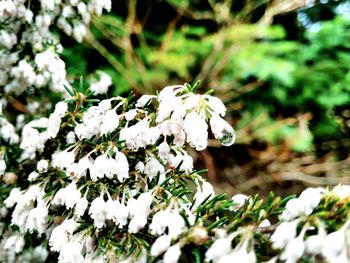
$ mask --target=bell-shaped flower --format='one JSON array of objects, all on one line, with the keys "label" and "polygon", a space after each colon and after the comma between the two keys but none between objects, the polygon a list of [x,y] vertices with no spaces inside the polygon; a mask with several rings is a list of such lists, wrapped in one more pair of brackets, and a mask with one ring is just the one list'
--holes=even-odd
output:
[{"label": "bell-shaped flower", "polygon": [[194,148],[198,151],[204,150],[207,146],[208,142],[208,126],[204,119],[197,114],[197,113],[193,111],[186,115],[184,123],[184,130],[187,136],[186,137],[187,141],[190,145],[190,146]]},{"label": "bell-shaped flower", "polygon": [[53,251],[59,252],[64,245],[68,242],[69,242],[73,235],[73,232],[77,229],[78,225],[73,219],[66,219],[58,226],[54,228],[52,232],[49,240],[49,244],[51,248],[52,252]]},{"label": "bell-shaped flower", "polygon": [[303,235],[301,235],[289,241],[286,246],[284,250],[280,256],[280,259],[284,260],[287,263],[295,263],[299,261],[303,254],[305,249],[305,245],[303,239]]},{"label": "bell-shaped flower", "polygon": [[163,261],[165,263],[177,263],[181,254],[181,249],[179,244],[175,244],[167,249],[166,253],[164,254]]},{"label": "bell-shaped flower", "polygon": [[90,217],[94,220],[94,224],[97,229],[101,228],[105,226],[106,216],[106,203],[104,200],[103,195],[99,196],[101,197],[98,197],[92,201],[89,211],[89,213]]},{"label": "bell-shaped flower", "polygon": [[155,257],[158,256],[163,253],[170,247],[171,243],[171,237],[167,235],[163,235],[163,236],[158,237],[153,244],[151,248],[150,254]]},{"label": "bell-shaped flower", "polygon": [[144,173],[152,180],[153,178],[159,174],[164,172],[165,170],[164,166],[154,157],[152,155],[147,161],[145,165]]},{"label": "bell-shaped flower", "polygon": [[287,222],[283,222],[279,225],[276,228],[270,239],[272,243],[272,247],[276,249],[281,249],[285,247],[289,242],[295,238],[296,234],[296,230],[298,222],[298,220],[293,220],[295,221]]},{"label": "bell-shaped flower", "polygon": [[114,131],[119,125],[119,117],[114,109],[110,110],[108,110],[105,114],[102,119],[102,122],[100,128],[100,134],[103,135]]},{"label": "bell-shaped flower", "polygon": [[224,255],[229,254],[229,253],[232,249],[232,244],[231,246],[232,238],[228,237],[226,238],[220,238],[214,241],[214,242],[207,251],[206,250],[205,257],[206,261],[211,261],[211,260],[215,261],[222,257]]}]

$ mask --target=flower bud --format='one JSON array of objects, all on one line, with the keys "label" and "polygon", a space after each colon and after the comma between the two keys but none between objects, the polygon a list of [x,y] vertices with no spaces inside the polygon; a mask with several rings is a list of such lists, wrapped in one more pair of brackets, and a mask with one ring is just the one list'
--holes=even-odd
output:
[{"label": "flower bud", "polygon": [[37,169],[39,173],[43,173],[47,172],[48,168],[48,161],[46,160],[42,160],[44,159],[40,160],[37,164]]},{"label": "flower bud", "polygon": [[192,230],[191,235],[191,239],[193,243],[197,245],[201,245],[205,243],[208,239],[208,233],[205,227],[201,226],[195,226]]},{"label": "flower bud", "polygon": [[17,181],[18,177],[15,173],[11,172],[6,172],[2,178],[4,182],[4,183],[8,185],[13,184]]}]

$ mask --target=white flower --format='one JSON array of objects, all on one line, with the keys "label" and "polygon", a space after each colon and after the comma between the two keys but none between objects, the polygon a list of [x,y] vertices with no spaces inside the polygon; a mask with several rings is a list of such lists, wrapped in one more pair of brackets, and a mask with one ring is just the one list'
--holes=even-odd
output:
[{"label": "white flower", "polygon": [[295,198],[288,201],[283,212],[281,216],[281,219],[286,221],[290,221],[296,218],[304,213],[304,207],[302,201],[296,198]]},{"label": "white flower", "polygon": [[156,176],[159,174],[163,173],[165,170],[164,166],[154,157],[150,157],[146,163],[145,167],[144,172],[151,180]]},{"label": "white flower", "polygon": [[298,198],[303,204],[304,208],[304,212],[306,215],[310,215],[312,213],[313,209],[317,207],[319,204],[323,196],[325,190],[323,188],[319,187],[317,188],[308,188],[302,192],[300,196]]},{"label": "white flower", "polygon": [[15,127],[10,123],[6,121],[5,120],[4,126],[3,124],[1,128],[1,118],[0,121],[0,137],[1,137],[11,145],[16,144],[19,142],[19,137],[17,133],[15,131]]},{"label": "white flower", "polygon": [[74,144],[76,141],[75,133],[72,131],[68,132],[68,133],[66,137],[66,140],[67,144]]},{"label": "white flower", "polygon": [[168,248],[168,249],[164,255],[163,259],[164,263],[177,263],[181,254],[181,249],[179,244],[176,244],[172,246]]},{"label": "white flower", "polygon": [[136,233],[140,231],[147,223],[147,216],[144,214],[137,214],[131,219],[129,225],[128,224],[128,229],[129,233]]},{"label": "white flower", "polygon": [[298,261],[302,256],[304,252],[305,248],[305,245],[303,241],[303,235],[300,236],[289,241],[286,246],[280,257],[283,261],[284,259],[286,263],[294,263]]},{"label": "white flower", "polygon": [[16,11],[16,7],[14,2],[10,0],[0,1],[0,17],[4,17],[8,16],[15,15]]},{"label": "white flower", "polygon": [[112,85],[112,81],[111,77],[107,74],[101,71],[98,71],[99,79],[100,80],[91,83],[90,87],[91,91],[93,91],[95,95],[107,93],[109,87]]},{"label": "white flower", "polygon": [[20,199],[23,195],[19,188],[13,188],[10,193],[8,197],[4,200],[4,203],[7,208],[9,208],[15,205]]},{"label": "white flower", "polygon": [[140,172],[143,173],[145,168],[145,166],[143,162],[140,161],[136,164],[135,169],[135,170]]},{"label": "white flower", "polygon": [[6,170],[6,164],[4,160],[2,159],[0,159],[0,176],[4,174]]},{"label": "white flower", "polygon": [[54,228],[52,232],[49,240],[49,244],[51,248],[52,251],[56,251],[59,252],[64,245],[68,242],[69,242],[73,235],[73,232],[77,229],[78,225],[73,219],[66,219],[58,226]]},{"label": "white flower", "polygon": [[197,94],[190,93],[189,95],[184,102],[184,108],[187,110],[194,110],[198,108],[199,104],[203,97],[201,95]]},{"label": "white flower", "polygon": [[180,147],[183,146],[186,139],[186,135],[184,131],[182,130],[178,132],[179,133],[174,134],[174,138],[173,142],[176,146]]},{"label": "white flower", "polygon": [[64,116],[68,109],[68,107],[67,103],[66,103],[62,101],[60,102],[58,102],[55,106],[54,114],[55,114],[61,118],[64,117]]},{"label": "white flower", "polygon": [[158,97],[160,102],[158,108],[157,116],[156,118],[156,122],[159,123],[163,121],[168,118],[175,108],[176,108],[180,106],[181,108],[181,100],[177,97],[175,95],[170,89],[165,88],[160,92]]},{"label": "white flower", "polygon": [[214,241],[214,242],[206,252],[205,255],[206,260],[209,261],[214,260],[214,261],[218,259],[224,255],[228,254],[231,250],[232,249],[231,246],[232,239],[230,238],[221,238]]},{"label": "white flower", "polygon": [[129,214],[132,218],[130,222],[128,227],[128,231],[131,233],[136,233],[144,227],[147,223],[147,218],[150,212],[150,207],[153,199],[152,194],[152,192],[145,192],[147,193],[143,193],[136,199],[132,198],[128,201],[127,208],[129,212]]},{"label": "white flower", "polygon": [[101,126],[100,127],[101,135],[112,132],[113,131],[119,126],[119,117],[116,112],[116,111],[112,109],[113,110],[108,110],[103,117]]},{"label": "white flower", "polygon": [[80,23],[80,24],[74,26],[73,29],[73,37],[80,43],[82,42],[83,38],[86,34],[87,30],[86,26],[84,24]]},{"label": "white flower", "polygon": [[291,240],[295,238],[296,234],[296,228],[298,223],[298,219],[294,221],[290,222],[283,222],[279,225],[277,227],[274,232],[270,238],[270,239],[272,243],[272,247],[276,249],[281,249],[285,247]]},{"label": "white flower", "polygon": [[41,192],[42,194],[42,188],[37,184],[33,185],[31,185],[28,190],[24,193],[23,198],[24,200],[25,198],[26,202],[34,201],[38,196]]},{"label": "white flower", "polygon": [[222,101],[219,98],[212,96],[209,95],[205,97],[208,98],[208,104],[212,111],[213,111],[217,114],[223,117],[226,113],[226,108]]},{"label": "white flower", "polygon": [[204,181],[202,184],[201,188],[199,187],[198,186],[197,191],[195,195],[194,196],[195,201],[194,208],[196,208],[207,198],[215,195],[214,189],[212,185],[209,183]]},{"label": "white flower", "polygon": [[55,1],[53,0],[48,0],[41,2],[41,6],[43,9],[47,9],[48,10],[53,11],[55,7]]},{"label": "white flower", "polygon": [[83,216],[88,206],[88,199],[87,201],[86,197],[81,197],[83,198],[80,198],[77,202],[75,206],[75,215],[79,216],[79,217]]},{"label": "white flower", "polygon": [[116,225],[121,227],[126,225],[128,220],[129,212],[127,208],[124,204],[119,203],[119,202],[120,201],[116,200],[109,199],[106,203],[106,219],[111,220],[113,220]]},{"label": "white flower", "polygon": [[98,105],[99,109],[100,107],[102,111],[106,112],[111,109],[112,105],[112,100],[114,99],[106,99],[101,101],[100,101]]},{"label": "white flower", "polygon": [[0,219],[6,217],[9,211],[5,206],[2,206],[0,209]]},{"label": "white flower", "polygon": [[90,0],[88,4],[88,10],[92,13],[94,13],[99,16],[102,14],[103,10],[104,9],[108,11],[108,13],[111,9],[112,4],[111,0]]},{"label": "white flower", "polygon": [[112,176],[115,172],[115,170],[117,167],[117,163],[115,159],[111,158],[108,157],[106,153],[97,157],[92,165],[89,167],[91,179],[94,181],[104,177],[112,178]]},{"label": "white flower", "polygon": [[0,46],[4,47],[8,49],[11,49],[17,42],[17,38],[16,34],[10,33],[4,30],[0,30]]},{"label": "white flower", "polygon": [[136,107],[141,108],[143,108],[152,98],[156,98],[156,96],[152,95],[142,95],[137,101],[136,103]]},{"label": "white flower", "polygon": [[324,245],[325,236],[318,234],[319,235],[315,235],[309,236],[305,242],[306,252],[312,255],[319,255],[322,253],[323,243]]},{"label": "white flower", "polygon": [[80,140],[84,139],[88,137],[88,132],[87,127],[83,124],[79,124],[75,127],[74,131],[79,140]]},{"label": "white flower", "polygon": [[124,116],[126,117],[124,118],[128,121],[131,121],[132,120],[136,117],[137,111],[136,109],[132,109],[132,110],[127,111]]},{"label": "white flower", "polygon": [[301,194],[297,199],[292,199],[287,202],[285,209],[281,216],[282,219],[288,221],[292,220],[300,216],[305,215],[310,215],[315,207],[317,207],[321,200],[324,192],[324,188],[307,188],[309,189],[304,190]]},{"label": "white flower", "polygon": [[125,154],[121,152],[117,152],[115,157],[116,163],[116,167],[115,174],[116,174],[119,181],[122,182],[126,179],[129,178],[129,164],[127,158]]},{"label": "white flower", "polygon": [[44,159],[40,160],[37,164],[37,169],[39,173],[43,173],[47,172],[48,166],[48,161],[46,160],[42,160]]},{"label": "white flower", "polygon": [[172,125],[172,121],[170,120],[166,120],[164,121],[160,124],[158,126],[161,133],[164,137],[172,135],[172,131],[171,129]]},{"label": "white flower", "polygon": [[340,185],[335,186],[331,192],[332,193],[339,197],[340,199],[344,199],[350,196],[350,185],[344,185],[338,184]]},{"label": "white flower", "polygon": [[243,194],[237,194],[232,197],[232,201],[233,201],[235,205],[234,205],[230,208],[234,211],[238,211],[237,210],[242,207],[249,198],[249,197]]},{"label": "white flower", "polygon": [[217,228],[213,230],[214,234],[215,234],[215,238],[226,238],[228,235],[227,231],[224,229]]},{"label": "white flower", "polygon": [[70,151],[64,150],[66,151],[57,152],[52,155],[52,166],[55,167],[60,168],[62,169],[67,168],[74,163],[75,155],[73,151],[68,152]]},{"label": "white flower", "polygon": [[189,172],[193,171],[193,159],[189,154],[185,153],[184,153],[182,157],[182,163],[180,167],[180,170],[183,171]]},{"label": "white flower", "polygon": [[106,214],[106,203],[104,200],[103,196],[101,194],[101,196],[93,200],[90,207],[89,212],[90,217],[94,220],[94,224],[97,229],[101,228],[105,226]]},{"label": "white flower", "polygon": [[155,257],[158,256],[163,253],[170,247],[171,243],[171,237],[167,235],[163,235],[163,236],[158,237],[153,244],[151,248],[150,254]]},{"label": "white flower", "polygon": [[39,234],[40,235],[44,233],[45,233],[48,219],[48,208],[43,206],[36,206],[38,207],[34,208],[29,212],[28,217],[26,221],[26,230],[28,230],[31,234],[35,230],[37,230]]},{"label": "white flower", "polygon": [[48,123],[47,131],[49,138],[55,138],[57,135],[59,131],[61,123],[61,117],[60,117],[54,113],[52,114],[51,114],[49,118]]},{"label": "white flower", "polygon": [[216,139],[220,140],[220,143],[225,146],[231,146],[234,142],[236,138],[235,132],[231,126],[217,114],[213,114],[211,118],[210,119],[210,123],[211,129]]},{"label": "white flower", "polygon": [[184,125],[184,130],[186,133],[187,137],[187,141],[190,145],[190,146],[194,148],[198,151],[204,150],[207,146],[208,142],[208,131],[207,133],[208,126],[204,119],[194,112],[190,112],[192,113],[187,114],[185,118]]},{"label": "white flower", "polygon": [[148,145],[153,144],[156,142],[160,135],[159,127],[149,127],[149,122],[145,119],[143,119],[135,124],[135,125],[129,127],[125,127],[120,131],[120,135],[119,139],[121,140],[125,140],[126,146],[131,150],[136,151],[140,148],[144,148]]},{"label": "white flower", "polygon": [[185,222],[184,220],[177,210],[171,209],[173,210],[167,209],[166,210],[162,210],[156,213],[153,217],[152,222],[149,227],[152,233],[159,235],[163,234],[165,231],[167,227],[168,229],[168,234],[171,238],[175,238],[177,237],[184,231],[185,227]]},{"label": "white flower", "polygon": [[165,141],[161,143],[158,147],[158,157],[163,160],[166,160],[168,157],[170,152],[170,148],[167,142]]},{"label": "white flower", "polygon": [[176,108],[171,116],[170,127],[171,133],[175,135],[179,133],[183,130],[184,122],[184,116],[186,115],[186,111],[184,108],[178,107],[180,108]]},{"label": "white flower", "polygon": [[61,263],[85,263],[84,257],[82,256],[81,252],[83,245],[78,242],[71,241],[69,242],[68,242],[61,247],[60,253],[58,258],[58,262]]},{"label": "white flower", "polygon": [[77,189],[76,184],[77,183],[73,182],[68,185],[68,186],[57,191],[57,192],[53,200],[53,204],[58,205],[65,205],[67,209],[73,208],[78,201],[80,200],[81,196],[80,190]]},{"label": "white flower", "polygon": [[87,169],[93,165],[89,158],[87,157],[83,157],[77,162],[79,163],[74,163],[69,167],[66,169],[68,175],[73,177],[75,178],[79,178],[86,175]]},{"label": "white flower", "polygon": [[142,193],[137,199],[131,198],[128,202],[127,206],[129,211],[131,215],[143,214],[147,214],[148,215],[150,211],[150,207],[153,199],[152,194],[152,192],[144,192],[146,193]]},{"label": "white flower", "polygon": [[179,213],[178,211],[174,210],[172,210],[169,218],[168,219],[168,234],[171,238],[175,238],[182,234],[182,233],[185,229],[185,222],[183,218]]},{"label": "white flower", "polygon": [[21,251],[23,250],[25,243],[24,236],[20,235],[13,235],[7,239],[5,244],[4,247],[5,250],[13,250],[17,253],[23,252]]},{"label": "white flower", "polygon": [[[189,172],[193,171],[193,160],[191,156],[184,151],[185,152],[176,152],[176,156],[172,155],[174,154],[169,154],[168,163],[175,168],[179,168],[180,171],[184,171]],[[179,166],[180,164],[180,168]]]},{"label": "white flower", "polygon": [[347,250],[345,249],[343,249],[341,253],[335,257],[333,258],[329,258],[328,261],[330,263],[348,263],[350,262],[350,258]]},{"label": "white flower", "polygon": [[155,213],[152,219],[152,221],[149,227],[150,230],[155,234],[159,235],[163,234],[165,230],[168,225],[169,211],[167,210],[162,210],[156,213]]},{"label": "white flower", "polygon": [[46,246],[41,245],[36,247],[35,247],[32,252],[33,258],[39,262],[45,262],[47,258],[48,254],[48,250],[47,250]]},{"label": "white flower", "polygon": [[343,228],[339,230],[331,233],[326,236],[324,240],[324,243],[322,251],[322,255],[327,259],[332,259],[338,256],[343,251],[345,244],[345,232]]}]

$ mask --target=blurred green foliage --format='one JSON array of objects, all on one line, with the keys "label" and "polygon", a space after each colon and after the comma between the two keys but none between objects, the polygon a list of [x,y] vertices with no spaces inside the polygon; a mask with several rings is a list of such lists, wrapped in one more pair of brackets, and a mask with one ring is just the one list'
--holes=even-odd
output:
[{"label": "blurred green foliage", "polygon": [[[202,80],[202,89],[213,88],[223,99],[230,110],[233,124],[242,131],[239,141],[244,143],[253,140],[258,140],[277,145],[283,143],[296,152],[309,152],[315,148],[320,148],[321,142],[343,138],[348,131],[348,125],[343,113],[350,108],[350,19],[336,14],[336,8],[344,7],[349,1],[332,1],[322,4],[317,1],[312,5],[305,7],[295,1],[161,1],[115,1],[112,12],[99,18],[94,18],[91,33],[85,38],[85,46],[81,47],[67,40],[64,58],[70,66],[67,71],[72,75],[85,75],[97,69],[101,69],[111,75],[115,88],[109,92],[115,96],[133,89],[137,94],[150,93],[167,85]],[[305,19],[309,24],[305,26]]]}]

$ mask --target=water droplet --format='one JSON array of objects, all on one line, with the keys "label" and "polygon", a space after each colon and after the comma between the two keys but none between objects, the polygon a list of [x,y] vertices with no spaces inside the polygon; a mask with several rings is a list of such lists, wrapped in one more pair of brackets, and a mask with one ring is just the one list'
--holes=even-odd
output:
[{"label": "water droplet", "polygon": [[235,132],[231,126],[227,125],[228,126],[225,126],[221,133],[221,135],[219,139],[220,143],[224,146],[230,146],[235,142],[236,136]]}]

